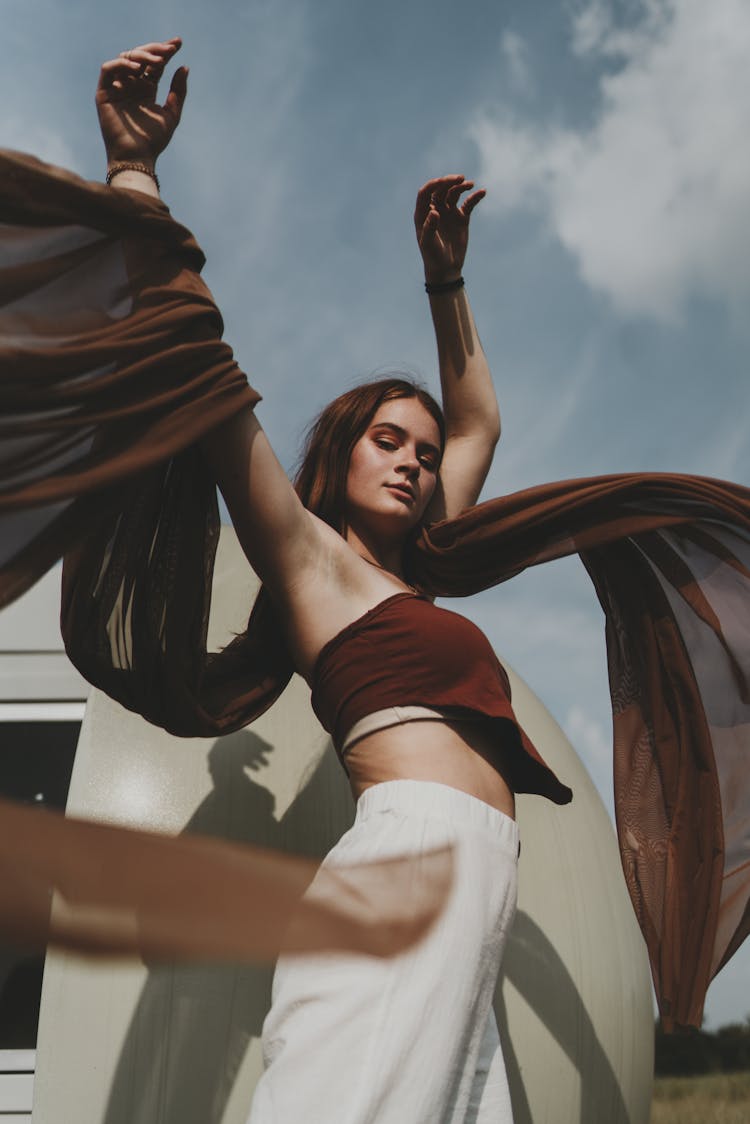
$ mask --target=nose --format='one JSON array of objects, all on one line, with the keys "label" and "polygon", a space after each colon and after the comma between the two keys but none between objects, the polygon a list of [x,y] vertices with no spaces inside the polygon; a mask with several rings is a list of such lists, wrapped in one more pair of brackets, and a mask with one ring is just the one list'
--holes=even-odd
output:
[{"label": "nose", "polygon": [[397,467],[397,471],[402,473],[410,479],[414,479],[418,477],[421,466],[415,450],[411,450],[403,448],[401,462]]}]

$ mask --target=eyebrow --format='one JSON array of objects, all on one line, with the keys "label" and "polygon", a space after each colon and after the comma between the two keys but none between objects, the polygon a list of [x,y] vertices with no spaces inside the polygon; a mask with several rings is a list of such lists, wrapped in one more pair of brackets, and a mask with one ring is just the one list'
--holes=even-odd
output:
[{"label": "eyebrow", "polygon": [[[392,422],[379,422],[370,427],[374,430],[386,429],[394,432],[402,440],[406,440],[409,436],[408,431],[402,427]],[[440,448],[427,441],[417,443],[421,446],[420,447],[434,453],[438,458],[442,457]]]}]

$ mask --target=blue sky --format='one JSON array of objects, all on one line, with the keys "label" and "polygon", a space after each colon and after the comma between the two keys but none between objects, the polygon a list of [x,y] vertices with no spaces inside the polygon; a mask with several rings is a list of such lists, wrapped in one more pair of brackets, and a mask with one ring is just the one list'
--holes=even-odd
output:
[{"label": "blue sky", "polygon": [[[434,347],[411,220],[415,190],[428,176],[461,170],[489,189],[475,216],[465,279],[497,387],[505,427],[485,496],[562,478],[632,470],[684,471],[750,482],[748,292],[750,285],[750,150],[745,137],[750,78],[750,9],[745,0],[536,0],[480,1],[460,9],[444,1],[218,0],[216,4],[93,0],[0,0],[6,39],[2,91],[3,142],[100,179],[105,165],[92,102],[100,60],[151,38],[184,37],[180,61],[190,66],[189,94],[181,129],[159,166],[164,196],[176,216],[194,230],[209,257],[205,275],[225,316],[227,337],[264,400],[260,415],[284,464],[291,469],[305,424],[335,393],[378,370],[406,369],[436,386]],[[571,737],[611,809],[610,724],[601,614],[580,563],[568,559],[526,574],[466,604],[466,611],[485,626],[499,653],[529,682]],[[750,1013],[750,951],[744,950],[713,986],[707,1009],[710,1026]]]}]

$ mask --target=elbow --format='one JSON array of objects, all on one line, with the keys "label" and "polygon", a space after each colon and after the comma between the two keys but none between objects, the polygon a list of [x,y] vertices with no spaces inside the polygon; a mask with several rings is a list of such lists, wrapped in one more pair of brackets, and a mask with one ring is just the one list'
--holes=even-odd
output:
[{"label": "elbow", "polygon": [[492,452],[500,440],[501,432],[501,420],[498,412],[494,411],[475,415],[468,423],[446,427],[446,443],[455,441],[485,448]]},{"label": "elbow", "polygon": [[490,448],[494,450],[500,439],[502,430],[501,421],[499,410],[495,410],[488,414],[484,420],[484,428],[483,436]]}]

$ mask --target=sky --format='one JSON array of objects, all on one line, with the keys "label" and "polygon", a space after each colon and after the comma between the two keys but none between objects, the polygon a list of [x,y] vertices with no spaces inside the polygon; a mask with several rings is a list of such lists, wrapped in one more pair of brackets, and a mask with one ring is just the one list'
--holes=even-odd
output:
[{"label": "sky", "polygon": [[[206,278],[225,317],[226,338],[264,399],[259,414],[284,465],[292,471],[305,425],[336,393],[378,372],[405,370],[437,389],[436,359],[411,217],[416,189],[430,176],[461,171],[489,191],[474,215],[464,277],[500,400],[504,431],[484,493],[485,498],[551,480],[624,471],[676,471],[750,482],[750,321],[750,150],[745,133],[750,90],[750,7],[745,0],[483,0],[459,8],[442,0],[217,0],[211,5],[191,0],[0,0],[5,42],[1,108],[3,146],[23,149],[95,180],[106,170],[92,99],[100,61],[144,41],[182,35],[180,61],[191,67],[187,105],[178,134],[159,164],[163,195],[174,215],[194,231],[207,255]],[[542,567],[459,606],[484,627],[500,655],[529,683],[569,735],[611,812],[611,726],[601,611],[580,562],[573,558]],[[750,948],[745,947],[712,986],[706,1007],[709,1028],[750,1015]]]}]

